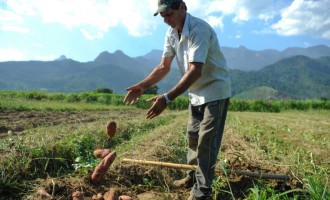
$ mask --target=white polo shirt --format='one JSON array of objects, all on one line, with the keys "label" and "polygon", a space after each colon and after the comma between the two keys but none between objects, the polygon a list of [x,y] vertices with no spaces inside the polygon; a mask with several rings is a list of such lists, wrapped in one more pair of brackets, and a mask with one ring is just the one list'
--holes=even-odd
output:
[{"label": "white polo shirt", "polygon": [[231,96],[231,80],[225,59],[220,49],[219,43],[216,34],[210,25],[206,22],[198,18],[192,16],[188,13],[186,13],[186,18],[180,40],[177,29],[169,28],[165,37],[163,57],[176,56],[179,68],[182,74],[185,74],[188,70],[189,62],[199,62],[204,63],[201,77],[190,87],[188,91],[190,102],[194,106],[213,101],[227,98]]}]

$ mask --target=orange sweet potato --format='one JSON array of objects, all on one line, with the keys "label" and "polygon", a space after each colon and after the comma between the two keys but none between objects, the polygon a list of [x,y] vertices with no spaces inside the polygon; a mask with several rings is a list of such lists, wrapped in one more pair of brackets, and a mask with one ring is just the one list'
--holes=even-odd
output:
[{"label": "orange sweet potato", "polygon": [[97,182],[96,183],[100,182],[100,181],[106,173],[109,168],[115,159],[116,157],[116,152],[111,152],[98,164],[94,170],[94,171],[91,177],[93,182]]},{"label": "orange sweet potato", "polygon": [[114,136],[116,132],[117,126],[116,122],[112,121],[110,122],[108,122],[106,126],[106,130],[108,138],[109,141],[113,136]]},{"label": "orange sweet potato", "polygon": [[110,149],[95,149],[94,152],[94,156],[97,158],[102,158],[103,159],[104,158],[111,152]]},{"label": "orange sweet potato", "polygon": [[104,200],[118,200],[118,196],[116,194],[116,188],[110,188],[110,190],[104,194]]}]

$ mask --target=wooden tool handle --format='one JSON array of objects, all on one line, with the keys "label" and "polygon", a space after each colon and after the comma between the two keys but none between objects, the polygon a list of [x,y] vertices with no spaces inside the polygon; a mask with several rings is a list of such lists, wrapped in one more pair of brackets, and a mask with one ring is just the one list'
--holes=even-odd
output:
[{"label": "wooden tool handle", "polygon": [[[123,160],[122,158],[122,162],[129,163],[133,163],[145,165],[150,165],[164,167],[174,168],[190,170],[196,170],[198,166],[194,165],[180,164],[164,162],[150,161],[142,160],[128,159],[124,158]],[[283,174],[274,174],[258,172],[252,172],[248,171],[236,170],[226,169],[226,173],[229,174],[234,174],[247,176],[256,178],[265,179],[271,179],[286,180],[290,180],[290,176]],[[218,173],[224,173],[224,171],[222,170],[216,169],[217,174]]]},{"label": "wooden tool handle", "polygon": [[122,158],[122,162],[131,163],[135,163],[145,165],[151,165],[165,167],[175,168],[182,169],[190,170],[194,170],[198,167],[194,165],[180,164],[164,162],[151,161],[141,160],[128,159],[124,158],[123,160]]}]

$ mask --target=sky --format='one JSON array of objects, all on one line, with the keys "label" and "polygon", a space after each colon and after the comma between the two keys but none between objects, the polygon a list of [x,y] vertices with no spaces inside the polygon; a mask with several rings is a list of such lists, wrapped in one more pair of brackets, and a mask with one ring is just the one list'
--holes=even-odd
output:
[{"label": "sky", "polygon": [[[168,28],[159,15],[152,16],[157,8],[157,0],[0,0],[0,61],[53,60],[63,55],[76,61],[83,62],[93,61],[101,52],[106,51],[112,53],[119,50],[132,57],[142,56],[155,49],[162,50],[165,33]],[[217,34],[221,46],[234,47],[244,46],[249,49],[254,50],[274,49],[281,51],[289,47],[309,47],[317,45],[323,45],[330,46],[330,0],[185,0],[189,13],[206,21],[213,27]]]}]

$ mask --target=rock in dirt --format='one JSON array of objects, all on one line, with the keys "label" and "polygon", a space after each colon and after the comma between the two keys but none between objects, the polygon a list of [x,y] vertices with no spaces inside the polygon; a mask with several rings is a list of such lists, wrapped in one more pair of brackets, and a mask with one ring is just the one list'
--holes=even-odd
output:
[{"label": "rock in dirt", "polygon": [[106,156],[95,168],[91,178],[92,178],[92,181],[96,183],[100,182],[100,181],[106,173],[109,168],[115,159],[116,157],[116,152],[112,152]]},{"label": "rock in dirt", "polygon": [[72,199],[75,200],[84,200],[84,196],[83,192],[77,191],[76,191],[72,193]]},{"label": "rock in dirt", "polygon": [[41,199],[51,199],[52,198],[52,194],[51,196],[45,189],[38,189],[37,192],[37,196],[41,197]]},{"label": "rock in dirt", "polygon": [[142,193],[136,196],[138,196],[138,199],[149,200],[156,199],[158,196],[156,194],[148,192],[144,192],[146,193]]},{"label": "rock in dirt", "polygon": [[98,195],[93,195],[92,200],[104,200],[104,198],[102,194],[100,193],[96,194]]},{"label": "rock in dirt", "polygon": [[131,200],[133,199],[129,196],[125,195],[121,195],[120,197],[119,195],[119,200]]}]

